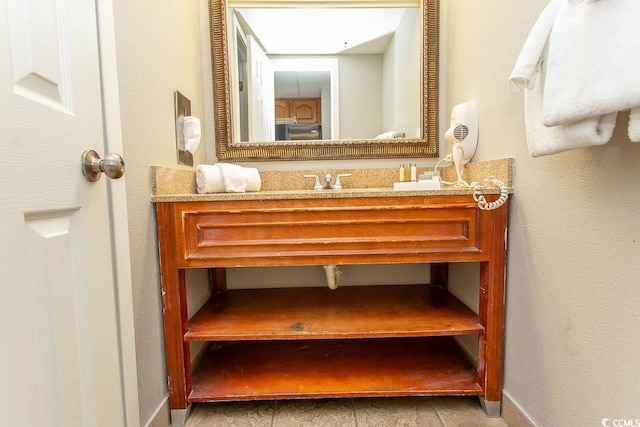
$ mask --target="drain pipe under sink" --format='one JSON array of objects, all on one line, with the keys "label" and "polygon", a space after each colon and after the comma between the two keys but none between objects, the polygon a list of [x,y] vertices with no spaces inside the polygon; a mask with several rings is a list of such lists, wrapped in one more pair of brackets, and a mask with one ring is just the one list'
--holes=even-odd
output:
[{"label": "drain pipe under sink", "polygon": [[338,288],[341,272],[339,269],[339,267],[334,264],[324,265],[327,280],[327,284],[330,289],[334,290]]}]

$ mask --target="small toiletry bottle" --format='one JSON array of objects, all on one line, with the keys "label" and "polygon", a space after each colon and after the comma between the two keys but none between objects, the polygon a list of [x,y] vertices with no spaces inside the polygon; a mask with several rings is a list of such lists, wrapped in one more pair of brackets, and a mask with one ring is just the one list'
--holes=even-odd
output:
[{"label": "small toiletry bottle", "polygon": [[404,178],[404,180],[408,182],[411,181],[411,165],[412,164],[409,163],[405,164],[404,173],[405,180]]},{"label": "small toiletry bottle", "polygon": [[400,182],[404,182],[405,180],[405,166],[404,164],[400,164],[399,173],[399,180]]},{"label": "small toiletry bottle", "polygon": [[417,168],[416,163],[412,163],[410,167],[410,179],[412,182],[416,182],[417,180]]}]

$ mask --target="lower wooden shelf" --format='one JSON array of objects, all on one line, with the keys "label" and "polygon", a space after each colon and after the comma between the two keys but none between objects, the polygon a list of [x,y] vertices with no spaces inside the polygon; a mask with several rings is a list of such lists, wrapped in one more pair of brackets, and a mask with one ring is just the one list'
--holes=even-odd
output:
[{"label": "lower wooden shelf", "polygon": [[422,337],[416,338],[304,340],[217,342],[213,344],[194,373],[189,402],[306,398],[453,395],[481,395],[483,391],[477,380],[477,372],[451,337]]},{"label": "lower wooden shelf", "polygon": [[344,286],[332,291],[329,287],[315,288],[261,289],[231,290],[215,295],[190,321],[184,339],[188,341],[219,341],[317,339],[447,336],[483,333],[483,328],[478,322],[478,316],[444,288],[430,285],[392,285],[388,286]]}]

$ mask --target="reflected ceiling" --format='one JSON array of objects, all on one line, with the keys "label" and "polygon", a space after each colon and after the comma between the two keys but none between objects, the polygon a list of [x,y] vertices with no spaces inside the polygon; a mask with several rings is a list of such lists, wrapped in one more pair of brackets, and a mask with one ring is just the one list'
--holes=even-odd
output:
[{"label": "reflected ceiling", "polygon": [[[405,11],[401,8],[391,9],[372,8],[368,9],[293,8],[289,9],[241,8],[237,9],[260,42],[267,54],[311,54],[315,55],[347,53],[382,53],[392,35],[395,31]],[[382,43],[373,43],[377,40],[382,40]],[[367,51],[357,51],[359,47]]]}]

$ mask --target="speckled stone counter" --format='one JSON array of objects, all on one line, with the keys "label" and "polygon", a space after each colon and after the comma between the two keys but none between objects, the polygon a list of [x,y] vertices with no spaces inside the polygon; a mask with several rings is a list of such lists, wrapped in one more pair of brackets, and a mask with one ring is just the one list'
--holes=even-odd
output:
[{"label": "speckled stone counter", "polygon": [[[256,200],[338,198],[361,197],[392,197],[418,195],[465,195],[474,193],[472,188],[446,186],[442,189],[393,191],[393,183],[397,178],[398,172],[397,168],[359,169],[336,169],[281,171],[261,171],[262,188],[260,192],[197,194],[195,179],[195,170],[151,166],[152,190],[151,202],[205,201],[228,200]],[[494,176],[506,183],[512,189],[512,158],[471,163],[466,165],[464,179],[468,182],[482,182],[485,177]],[[323,175],[328,172],[335,176],[340,173],[352,173],[351,177],[343,178],[343,190],[312,190],[313,181],[301,176],[307,174]],[[439,169],[444,181],[455,181],[455,171],[451,166]],[[495,187],[488,187],[482,191],[487,194],[499,194],[499,189]],[[418,173],[433,169],[418,167]]]}]

